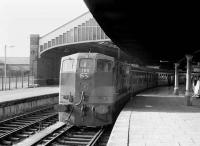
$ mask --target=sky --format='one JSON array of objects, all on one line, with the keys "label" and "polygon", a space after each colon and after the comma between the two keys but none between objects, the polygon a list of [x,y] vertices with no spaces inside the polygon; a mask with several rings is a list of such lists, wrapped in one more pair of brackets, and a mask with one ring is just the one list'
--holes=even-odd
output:
[{"label": "sky", "polygon": [[71,20],[88,11],[88,9],[85,4],[83,0],[0,0],[0,57],[4,57],[4,50],[5,46],[15,46],[13,47],[7,47],[7,57],[29,57],[30,53],[30,43],[29,38],[30,34],[39,34],[41,36],[66,23]]}]

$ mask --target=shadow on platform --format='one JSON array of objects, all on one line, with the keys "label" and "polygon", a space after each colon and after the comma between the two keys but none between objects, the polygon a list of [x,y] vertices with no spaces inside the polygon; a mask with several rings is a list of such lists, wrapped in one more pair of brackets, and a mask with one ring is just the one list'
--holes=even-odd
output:
[{"label": "shadow on platform", "polygon": [[200,99],[196,99],[192,98],[192,106],[186,106],[185,103],[185,98],[183,92],[182,92],[178,95],[173,95],[173,87],[163,87],[159,88],[156,88],[148,90],[133,97],[124,110],[130,110],[138,112],[158,112],[177,113],[200,113]]}]

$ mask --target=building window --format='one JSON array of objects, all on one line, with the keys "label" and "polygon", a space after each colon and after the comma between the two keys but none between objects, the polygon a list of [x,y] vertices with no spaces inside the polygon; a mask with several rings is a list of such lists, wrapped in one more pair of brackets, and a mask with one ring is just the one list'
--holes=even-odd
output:
[{"label": "building window", "polygon": [[51,41],[48,41],[48,48],[52,47],[51,46]]},{"label": "building window", "polygon": [[55,39],[52,39],[52,46],[55,46]]},{"label": "building window", "polygon": [[56,45],[60,44],[59,43],[59,37],[56,37]]},{"label": "building window", "polygon": [[59,37],[59,44],[62,44],[63,39],[61,34]]},{"label": "building window", "polygon": [[112,70],[112,61],[109,60],[99,59],[97,61],[97,72],[111,72]]},{"label": "building window", "polygon": [[43,51],[43,45],[40,45],[40,52]]},{"label": "building window", "polygon": [[47,43],[45,43],[44,46],[44,50],[47,49]]}]

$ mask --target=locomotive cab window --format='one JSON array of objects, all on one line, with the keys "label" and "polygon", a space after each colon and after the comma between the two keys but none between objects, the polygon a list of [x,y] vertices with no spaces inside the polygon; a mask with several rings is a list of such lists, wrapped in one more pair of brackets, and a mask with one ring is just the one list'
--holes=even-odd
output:
[{"label": "locomotive cab window", "polygon": [[112,70],[112,61],[103,59],[98,59],[97,62],[97,72],[111,72]]},{"label": "locomotive cab window", "polygon": [[62,66],[62,72],[74,71],[76,68],[76,61],[73,59],[67,59],[63,61]]},{"label": "locomotive cab window", "polygon": [[91,58],[83,58],[81,59],[80,59],[79,63],[79,67],[81,70],[81,72],[90,72],[94,69],[92,69],[94,65],[93,64],[93,59]]},{"label": "locomotive cab window", "polygon": [[80,59],[79,67],[82,68],[92,68],[93,64],[93,60],[90,58],[84,58]]}]

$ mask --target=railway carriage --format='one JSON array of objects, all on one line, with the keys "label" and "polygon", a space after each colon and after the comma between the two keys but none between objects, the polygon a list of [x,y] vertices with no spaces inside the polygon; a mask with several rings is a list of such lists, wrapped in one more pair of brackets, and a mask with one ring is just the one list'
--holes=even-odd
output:
[{"label": "railway carriage", "polygon": [[122,108],[129,99],[131,95],[147,88],[154,87],[158,84],[158,74],[154,71],[148,71],[144,69],[138,68],[133,67],[129,64],[117,61],[112,57],[98,53],[77,53],[62,58],[61,62],[60,77],[59,106],[60,104],[59,121],[65,122],[69,122],[74,125],[79,126],[90,126],[94,127],[108,125],[113,123],[116,117]]}]

